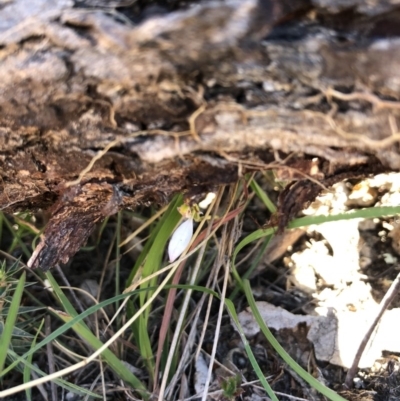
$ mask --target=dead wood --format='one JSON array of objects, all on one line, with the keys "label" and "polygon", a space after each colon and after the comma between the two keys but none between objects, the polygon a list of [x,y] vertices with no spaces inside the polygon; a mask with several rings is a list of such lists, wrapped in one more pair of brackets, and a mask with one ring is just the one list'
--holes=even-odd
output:
[{"label": "dead wood", "polygon": [[[164,203],[176,192],[195,194],[238,179],[238,172],[284,166],[286,157],[304,173],[326,183],[342,178],[400,169],[398,120],[400,115],[400,30],[400,7],[395,0],[372,2],[365,0],[287,0],[164,1],[40,0],[2,0],[0,5],[0,207],[6,211],[51,209],[52,217],[30,262],[31,267],[48,267],[68,260],[87,238],[96,222],[121,209],[154,202]],[[305,181],[303,196],[305,203],[319,191]],[[295,215],[301,205],[287,205],[280,210],[287,216]]]}]

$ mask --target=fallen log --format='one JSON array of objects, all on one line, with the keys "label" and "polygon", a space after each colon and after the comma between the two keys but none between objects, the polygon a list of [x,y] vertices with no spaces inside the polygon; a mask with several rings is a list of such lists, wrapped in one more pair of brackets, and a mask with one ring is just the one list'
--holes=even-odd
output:
[{"label": "fallen log", "polygon": [[301,0],[297,1],[251,0],[153,2],[149,5],[142,1],[60,0],[8,0],[0,3],[0,207],[7,212],[48,209],[52,216],[29,263],[31,267],[47,268],[69,259],[87,239],[96,223],[122,209],[135,209],[139,204],[166,203],[177,191],[192,195],[203,193],[219,185],[235,182],[243,172],[273,168],[297,172],[310,177],[290,186],[280,206],[280,228],[320,191],[316,181],[328,186],[337,180],[400,169],[398,118],[400,111],[400,45],[399,34],[400,8],[394,0],[373,3],[365,0]]}]

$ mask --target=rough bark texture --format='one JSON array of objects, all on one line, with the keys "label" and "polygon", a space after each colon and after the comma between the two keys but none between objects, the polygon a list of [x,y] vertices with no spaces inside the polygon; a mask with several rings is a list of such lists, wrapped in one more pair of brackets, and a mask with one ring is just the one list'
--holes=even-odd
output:
[{"label": "rough bark texture", "polygon": [[[165,203],[175,192],[200,193],[220,184],[234,182],[243,170],[291,166],[328,185],[340,179],[388,170],[400,170],[398,121],[400,116],[400,7],[397,0],[288,0],[164,1],[36,0],[1,0],[0,6],[0,207],[7,212],[50,208],[52,217],[30,262],[30,266],[47,268],[59,262],[66,262],[87,238],[96,222],[121,209],[152,202]],[[300,206],[296,200],[301,183],[288,187],[280,214],[294,215]],[[305,202],[319,191],[305,180],[301,198]]]}]

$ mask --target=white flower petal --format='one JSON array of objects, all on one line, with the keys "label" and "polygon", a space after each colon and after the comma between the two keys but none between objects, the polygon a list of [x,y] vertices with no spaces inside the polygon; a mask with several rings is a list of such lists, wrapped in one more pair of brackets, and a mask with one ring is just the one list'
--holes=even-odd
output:
[{"label": "white flower petal", "polygon": [[206,196],[202,201],[198,203],[198,206],[202,209],[207,209],[208,205],[209,206],[216,196],[216,194],[212,192],[211,192],[206,195]]},{"label": "white flower petal", "polygon": [[193,234],[193,219],[187,219],[175,230],[173,234],[169,243],[168,249],[168,253],[170,262],[172,262],[178,258],[183,252],[189,244]]}]

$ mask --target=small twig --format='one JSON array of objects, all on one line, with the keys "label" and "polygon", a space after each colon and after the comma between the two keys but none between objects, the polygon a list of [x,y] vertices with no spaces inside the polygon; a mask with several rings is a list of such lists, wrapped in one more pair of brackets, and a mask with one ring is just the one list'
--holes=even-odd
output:
[{"label": "small twig", "polygon": [[[46,346],[48,362],[49,369],[49,373],[52,374],[55,372],[55,365],[53,349],[51,342],[49,342]],[[52,401],[56,401],[58,400],[56,383],[53,380],[50,385],[51,389],[51,393]],[[51,322],[49,314],[45,319],[45,332],[47,338],[51,333]]]},{"label": "small twig", "polygon": [[57,264],[55,267],[56,270],[60,276],[66,286],[70,289],[70,293],[82,313],[87,309],[85,308],[84,308],[82,304],[75,294],[75,292],[70,288],[71,286],[67,278],[59,265]]},{"label": "small twig", "polygon": [[372,323],[370,327],[366,333],[358,349],[352,365],[348,371],[345,380],[345,386],[350,389],[352,386],[354,377],[357,371],[360,360],[367,344],[371,336],[383,314],[389,306],[396,296],[400,289],[400,272],[391,285],[389,289],[382,300],[379,306],[378,312]]}]

